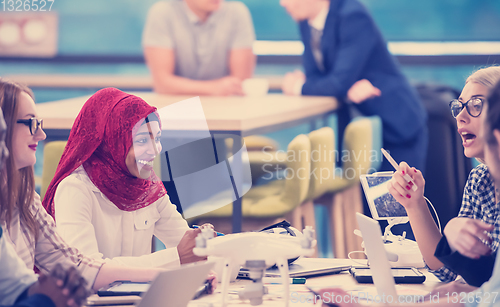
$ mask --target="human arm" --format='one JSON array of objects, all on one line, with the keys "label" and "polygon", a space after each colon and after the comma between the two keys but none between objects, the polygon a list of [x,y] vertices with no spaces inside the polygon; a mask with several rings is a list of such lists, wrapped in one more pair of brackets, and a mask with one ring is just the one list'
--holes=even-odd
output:
[{"label": "human arm", "polygon": [[448,222],[444,230],[445,235],[452,251],[457,251],[467,257],[474,259],[478,259],[482,256],[487,256],[491,255],[492,251],[490,247],[492,240],[488,234],[494,229],[494,225],[488,224],[480,220],[463,217],[456,217]]},{"label": "human arm", "polygon": [[49,297],[56,307],[60,307],[69,306],[74,307],[81,306],[90,293],[86,288],[87,282],[79,273],[76,268],[72,266],[66,269],[59,263],[58,263],[51,272],[50,275],[42,274],[39,277],[37,282],[31,286],[27,292],[28,297],[39,294]]},{"label": "human arm", "polygon": [[[18,300],[12,307],[61,307],[65,306],[72,307],[81,306],[88,293],[84,286],[85,282],[74,268],[71,272],[64,270],[63,273],[55,274],[54,271],[49,275],[41,275],[38,281],[29,288]],[[94,290],[97,290],[117,280],[129,280],[137,282],[145,282],[153,280],[159,271],[159,269],[144,269],[115,266],[108,264],[104,264],[101,268],[94,284]]]},{"label": "human arm", "polygon": [[229,68],[231,77],[235,77],[241,80],[247,79],[252,77],[256,64],[256,57],[251,48],[242,48],[238,49],[232,49],[229,53]]},{"label": "human arm", "polygon": [[[155,92],[166,94],[188,94],[211,95],[242,95],[241,80],[252,76],[255,65],[255,56],[252,51],[252,46],[255,36],[249,10],[241,3],[233,3],[225,5],[227,19],[220,21],[229,23],[231,30],[219,38],[224,42],[219,44],[221,47],[212,51],[218,50],[224,54],[217,62],[222,60],[225,62],[223,71],[225,75],[218,74],[221,78],[209,80],[195,80],[185,75],[179,76],[176,72],[176,62],[184,59],[184,53],[191,54],[197,46],[177,46],[180,36],[176,36],[175,27],[184,27],[184,25],[169,19],[176,20],[178,18],[168,18],[180,10],[174,8],[179,6],[163,2],[159,2],[152,7],[148,15],[143,35],[143,43],[146,62],[152,74]],[[207,60],[211,58],[201,58]]]},{"label": "human arm", "polygon": [[[495,199],[495,188],[491,177],[485,165],[481,164],[472,170],[465,186],[462,204],[458,217],[451,220],[446,226],[444,232],[445,236],[441,239],[436,250],[435,255],[447,266],[460,275],[471,285],[479,286],[489,279],[492,273],[495,259],[495,254],[491,254],[490,248],[498,244],[497,230],[493,230],[493,227],[482,221],[486,221],[490,224],[495,224],[494,228],[498,229],[497,218],[497,205]],[[492,233],[492,238],[495,242],[494,243],[484,231]],[[484,240],[485,244],[480,240]]]},{"label": "human arm", "polygon": [[193,80],[175,75],[175,45],[173,25],[169,22],[171,15],[175,13],[172,6],[168,3],[164,2],[156,2],[150,9],[147,17],[142,39],[143,43],[145,61],[150,70],[153,80],[153,85],[155,92],[162,94],[188,94],[211,95],[215,89],[215,81],[203,81]]},{"label": "human arm", "polygon": [[[90,181],[87,175],[79,173],[67,177],[59,185],[56,191],[54,199],[55,214],[59,230],[64,240],[84,254],[107,263],[119,266],[144,267],[159,267],[164,268],[175,267],[180,264],[176,246],[188,228],[187,224],[180,215],[176,218],[170,218],[172,214],[177,212],[175,208],[169,201],[167,196],[162,197],[156,202],[144,208],[131,212],[125,212],[120,210],[103,195]],[[157,223],[162,220],[170,222],[165,228],[172,241],[169,241],[166,249],[151,253],[150,245]],[[167,202],[170,206],[161,205]]]},{"label": "human arm", "polygon": [[496,258],[496,254],[486,256],[482,256],[476,260],[465,256],[456,251],[452,251],[445,235],[443,236],[436,248],[435,255],[445,266],[453,269],[453,271],[462,276],[463,279],[469,284],[476,287],[480,286],[485,282],[489,280],[492,275]]},{"label": "human arm", "polygon": [[[448,243],[453,251],[457,250],[462,254],[468,257],[474,258],[491,253],[490,246],[493,243],[491,237],[487,233],[491,233],[495,227],[494,225],[488,225],[495,222],[497,215],[497,206],[495,198],[495,186],[487,168],[485,165],[479,165],[470,172],[464,191],[462,203],[458,217],[449,221],[444,230]],[[483,239],[487,244],[482,243]],[[490,221],[486,224],[484,221]]]},{"label": "human arm", "polygon": [[[331,69],[325,73],[321,73],[315,65],[305,66],[307,78],[302,88],[302,95],[315,95],[341,97],[345,97],[349,88],[362,76],[364,70],[380,37],[375,25],[366,12],[358,10],[346,15],[339,15],[337,41],[334,48],[335,52],[333,60],[335,62]],[[302,31],[308,31],[309,27],[304,25]],[[325,29],[324,35],[328,35]]]},{"label": "human arm", "polygon": [[358,104],[363,102],[366,100],[381,96],[381,90],[376,87],[367,79],[363,79],[357,81],[350,87],[347,93],[347,98],[352,102]]},{"label": "human arm", "polygon": [[230,76],[236,77],[242,80],[252,77],[256,66],[256,56],[253,52],[253,44],[255,40],[255,33],[251,15],[250,12],[243,2],[235,2],[230,5],[232,5],[233,22],[231,24],[234,29],[230,44],[229,59],[229,68]]},{"label": "human arm", "polygon": [[199,261],[207,258],[194,255],[193,250],[195,246],[195,237],[201,232],[201,228],[195,229],[189,229],[186,222],[179,213],[174,205],[170,201],[167,194],[158,205],[160,219],[155,224],[155,236],[162,241],[167,249],[171,249],[175,251],[181,264]]},{"label": "human arm", "polygon": [[[420,171],[411,167],[405,162],[401,162],[398,171],[394,173],[393,177],[388,184],[388,189],[394,198],[405,207],[414,235],[425,262],[430,269],[435,270],[442,267],[444,264],[433,255],[442,236],[431,215],[424,197],[424,193],[425,181]],[[412,184],[407,182],[403,177],[407,173],[414,181],[418,188],[415,192],[412,189]]]},{"label": "human arm", "polygon": [[35,203],[38,210],[35,216],[37,222],[40,226],[40,234],[35,249],[35,265],[43,272],[49,272],[59,263],[76,266],[83,277],[87,280],[88,284],[93,290],[97,290],[116,280],[128,280],[140,282],[149,281],[153,280],[161,269],[155,268],[135,268],[104,263],[101,261],[84,256],[80,251],[73,247],[70,247],[61,237],[55,226],[54,221],[51,216],[47,214],[41,203]]},{"label": "human arm", "polygon": [[[241,80],[239,77],[231,75],[226,77],[212,80],[194,80],[174,75],[175,63],[175,53],[173,49],[158,47],[145,47],[144,52],[146,63],[150,70],[153,80],[153,86],[156,93],[163,94],[180,95],[184,94],[197,95],[216,95],[220,96],[233,95],[242,95]],[[235,56],[234,62],[239,62],[242,56]],[[244,70],[238,71],[236,73],[243,74]]]}]

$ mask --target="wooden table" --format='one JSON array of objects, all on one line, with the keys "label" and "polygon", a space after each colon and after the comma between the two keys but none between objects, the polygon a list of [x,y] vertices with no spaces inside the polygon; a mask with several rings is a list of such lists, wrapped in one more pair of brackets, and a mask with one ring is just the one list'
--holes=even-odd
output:
[{"label": "wooden table", "polygon": [[[99,89],[107,87],[114,87],[122,89],[135,90],[153,89],[153,81],[151,75],[126,75],[104,74],[14,74],[12,75],[4,76],[6,79],[25,84],[31,88],[72,88],[92,88]],[[259,75],[255,77],[268,79],[270,90],[281,90],[283,76],[279,75]]]},{"label": "wooden table", "polygon": [[[338,106],[337,100],[331,97],[295,96],[287,96],[279,94],[270,94],[265,96],[225,97],[215,97],[211,96],[201,97],[201,102],[208,128],[212,134],[233,134],[243,137],[250,135],[272,132],[320,119],[326,120],[327,116],[335,111]],[[67,139],[71,128],[76,117],[83,105],[90,96],[83,96],[75,98],[37,104],[38,116],[44,119],[44,129],[48,140]],[[191,97],[187,96],[173,96],[161,95],[151,92],[131,92],[159,109]],[[233,204],[233,232],[240,232],[242,216],[241,211],[241,197],[237,197],[237,199]],[[180,118],[176,129],[188,131],[194,129]],[[239,148],[238,144],[234,144],[233,148]]]}]

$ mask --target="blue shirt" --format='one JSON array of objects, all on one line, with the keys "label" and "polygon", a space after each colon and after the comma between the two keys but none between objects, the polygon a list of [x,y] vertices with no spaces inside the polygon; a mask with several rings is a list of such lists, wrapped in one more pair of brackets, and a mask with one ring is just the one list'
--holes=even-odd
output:
[{"label": "blue shirt", "polygon": [[229,75],[229,52],[233,49],[239,49],[252,48],[255,35],[251,16],[247,7],[242,2],[222,2],[220,8],[211,14],[203,24],[194,13],[189,9],[184,1],[161,1],[153,5],[149,11],[142,39],[143,47],[157,47],[169,49],[173,49],[175,53],[175,75],[195,80],[208,80],[221,78]]}]

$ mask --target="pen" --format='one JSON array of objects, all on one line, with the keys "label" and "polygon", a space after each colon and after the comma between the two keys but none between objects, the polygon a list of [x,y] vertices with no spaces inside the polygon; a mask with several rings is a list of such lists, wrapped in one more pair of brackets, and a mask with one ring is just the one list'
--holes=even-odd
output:
[{"label": "pen", "polygon": [[[399,171],[399,167],[397,163],[396,162],[385,149],[381,148],[381,151],[385,157],[395,169],[397,171]],[[418,187],[417,186],[413,180],[408,174],[404,174],[403,178],[409,183],[410,181],[413,185],[411,190],[416,191]]]},{"label": "pen", "polygon": [[[219,232],[215,232],[216,234],[216,236],[224,236],[225,234]],[[192,225],[192,228],[196,229],[201,227],[197,225]]]},{"label": "pen", "polygon": [[[268,284],[276,284],[274,285],[282,284],[282,278],[280,277],[263,277],[262,282]],[[289,284],[305,284],[306,282],[306,278],[289,278]]]},{"label": "pen", "polygon": [[206,280],[204,284],[197,290],[193,297],[193,300],[197,299],[206,294],[210,294],[211,293],[212,285],[210,280]]}]

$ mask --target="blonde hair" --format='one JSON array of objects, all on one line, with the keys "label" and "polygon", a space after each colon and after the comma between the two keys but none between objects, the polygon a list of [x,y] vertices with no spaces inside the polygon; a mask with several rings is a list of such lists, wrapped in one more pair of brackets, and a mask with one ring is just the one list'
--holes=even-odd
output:
[{"label": "blonde hair", "polygon": [[469,76],[466,81],[465,84],[472,82],[480,84],[488,88],[493,88],[495,85],[500,79],[500,66],[489,66],[491,67],[482,68],[476,71]]}]

